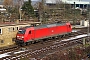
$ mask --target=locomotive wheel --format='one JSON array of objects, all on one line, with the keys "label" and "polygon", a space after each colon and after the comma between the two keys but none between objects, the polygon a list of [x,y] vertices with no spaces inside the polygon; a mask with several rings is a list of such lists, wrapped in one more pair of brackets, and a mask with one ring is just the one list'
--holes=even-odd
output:
[{"label": "locomotive wheel", "polygon": [[59,38],[56,36],[51,38],[53,38],[55,40]]},{"label": "locomotive wheel", "polygon": [[33,44],[36,42],[34,41],[30,42]]},{"label": "locomotive wheel", "polygon": [[40,40],[36,40],[35,43],[38,43],[39,41]]},{"label": "locomotive wheel", "polygon": [[61,35],[61,38],[65,37],[65,35]]},{"label": "locomotive wheel", "polygon": [[44,39],[40,40],[41,44],[43,44],[43,40]]},{"label": "locomotive wheel", "polygon": [[21,43],[20,46],[26,46],[26,43]]},{"label": "locomotive wheel", "polygon": [[31,42],[27,42],[26,45],[26,46],[31,44]]},{"label": "locomotive wheel", "polygon": [[50,37],[47,39],[51,40],[54,38]]}]

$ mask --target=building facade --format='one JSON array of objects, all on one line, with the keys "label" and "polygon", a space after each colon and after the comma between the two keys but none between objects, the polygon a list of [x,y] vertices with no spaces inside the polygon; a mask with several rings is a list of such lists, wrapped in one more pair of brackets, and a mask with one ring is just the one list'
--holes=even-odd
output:
[{"label": "building facade", "polygon": [[89,7],[90,3],[90,2],[83,1],[79,0],[46,0],[46,4],[49,4],[47,5],[52,4],[61,3],[62,2],[66,4],[71,4],[73,6],[75,3],[75,7],[84,8],[85,8]]}]

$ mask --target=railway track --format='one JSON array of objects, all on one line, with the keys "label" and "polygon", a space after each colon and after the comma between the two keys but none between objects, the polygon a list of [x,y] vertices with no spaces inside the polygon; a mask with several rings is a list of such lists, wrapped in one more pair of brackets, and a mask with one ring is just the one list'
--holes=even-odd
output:
[{"label": "railway track", "polygon": [[[82,39],[81,38],[69,40],[70,41],[64,41],[71,38],[72,37],[74,37],[78,35],[86,34],[88,32],[84,30],[86,29],[82,29],[82,30],[75,32],[73,32],[69,35],[71,36],[65,36],[64,38],[58,39],[57,38],[52,40],[47,40],[44,42],[42,43],[44,44],[40,44],[40,42],[38,43],[32,44],[29,46],[21,47],[20,49],[17,45],[17,47],[13,49],[12,47],[11,50],[9,48],[7,51],[3,50],[1,52],[3,53],[0,53],[1,54],[6,54],[7,56],[0,58],[1,59],[6,60],[4,59],[13,60],[18,60],[22,58],[26,58],[25,57],[30,59],[34,59],[39,58],[40,59],[44,57],[46,55],[51,54],[56,51],[59,50],[66,48],[64,47],[69,47],[69,46],[78,44],[82,44]],[[87,36],[86,36],[82,38],[87,38]]]}]

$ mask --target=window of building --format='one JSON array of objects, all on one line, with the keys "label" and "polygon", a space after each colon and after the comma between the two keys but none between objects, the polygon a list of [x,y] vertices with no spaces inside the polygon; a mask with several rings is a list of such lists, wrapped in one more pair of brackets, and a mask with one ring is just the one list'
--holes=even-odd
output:
[{"label": "window of building", "polygon": [[10,27],[9,29],[8,27],[9,33],[11,31]]},{"label": "window of building", "polygon": [[15,42],[16,38],[12,38],[12,42]]},{"label": "window of building", "polygon": [[4,40],[1,40],[1,43],[4,43]]},{"label": "window of building", "polygon": [[13,31],[15,31],[15,27],[13,27]]},{"label": "window of building", "polygon": [[13,28],[11,27],[7,29],[10,31],[8,32],[12,32],[13,30]]},{"label": "window of building", "polygon": [[0,34],[2,34],[2,28],[0,28]]},{"label": "window of building", "polygon": [[17,31],[17,27],[16,28],[15,26],[14,31]]},{"label": "window of building", "polygon": [[13,30],[14,32],[14,27]]},{"label": "window of building", "polygon": [[19,30],[18,26],[17,29],[18,30]]}]

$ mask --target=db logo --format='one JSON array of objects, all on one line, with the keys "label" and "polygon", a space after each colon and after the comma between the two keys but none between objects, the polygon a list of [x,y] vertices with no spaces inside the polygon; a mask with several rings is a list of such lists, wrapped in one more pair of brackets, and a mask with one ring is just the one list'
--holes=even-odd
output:
[{"label": "db logo", "polygon": [[54,30],[51,31],[54,32]]}]

